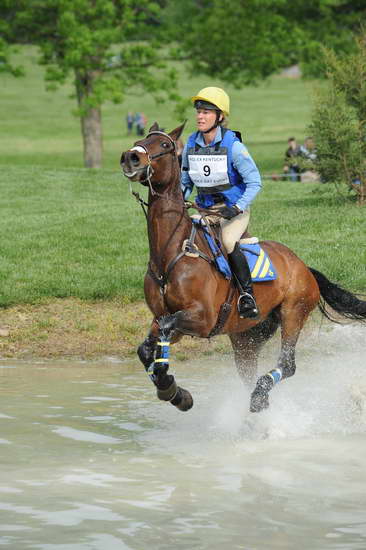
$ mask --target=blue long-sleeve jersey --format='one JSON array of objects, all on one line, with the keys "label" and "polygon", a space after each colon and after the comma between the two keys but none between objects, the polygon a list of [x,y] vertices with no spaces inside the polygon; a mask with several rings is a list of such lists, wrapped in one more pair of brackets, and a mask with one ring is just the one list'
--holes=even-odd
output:
[{"label": "blue long-sleeve jersey", "polygon": [[[239,175],[244,184],[243,192],[235,204],[242,211],[247,209],[261,189],[262,186],[261,179],[258,169],[255,163],[244,144],[239,141],[235,141],[232,146],[231,152],[232,162],[233,166]],[[181,184],[184,197],[187,200],[193,189],[193,183],[189,175],[188,144],[186,144],[182,154],[182,163]],[[222,130],[218,126],[214,140],[208,145],[213,146],[222,141]],[[208,147],[204,140],[202,133],[198,131],[195,141],[200,147]]]}]

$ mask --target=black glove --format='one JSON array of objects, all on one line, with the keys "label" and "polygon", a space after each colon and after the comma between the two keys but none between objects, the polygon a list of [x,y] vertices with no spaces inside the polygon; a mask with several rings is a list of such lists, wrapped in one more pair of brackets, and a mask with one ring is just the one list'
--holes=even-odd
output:
[{"label": "black glove", "polygon": [[218,210],[218,214],[222,216],[224,218],[229,220],[230,219],[231,219],[240,213],[241,213],[240,209],[236,206],[230,206],[232,207],[224,206]]}]

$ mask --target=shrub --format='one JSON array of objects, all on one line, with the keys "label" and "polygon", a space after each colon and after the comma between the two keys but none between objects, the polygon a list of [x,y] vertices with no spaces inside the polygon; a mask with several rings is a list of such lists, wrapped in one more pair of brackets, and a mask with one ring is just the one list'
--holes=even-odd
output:
[{"label": "shrub", "polygon": [[357,39],[358,51],[354,54],[341,57],[330,51],[324,51],[327,68],[328,84],[325,89],[318,89],[314,96],[314,106],[310,130],[317,145],[317,158],[315,162],[316,168],[324,182],[332,182],[337,186],[345,184],[356,193],[358,204],[364,204],[366,197],[366,35]]}]

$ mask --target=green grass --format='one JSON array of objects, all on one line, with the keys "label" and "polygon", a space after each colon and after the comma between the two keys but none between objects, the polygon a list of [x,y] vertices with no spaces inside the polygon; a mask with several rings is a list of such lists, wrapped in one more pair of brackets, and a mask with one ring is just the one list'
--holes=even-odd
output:
[{"label": "green grass", "polygon": [[139,258],[146,250],[144,225],[136,231],[136,217],[135,203],[123,188],[121,174],[110,172],[92,173],[84,169],[54,170],[42,168],[10,167],[2,166],[2,173],[6,172],[6,179],[1,178],[0,189],[2,200],[0,227],[2,237],[0,247],[0,305],[23,302],[36,302],[43,297],[53,296],[57,297],[74,296],[86,299],[111,298],[117,296],[127,296],[132,299],[141,297],[141,269],[134,264],[132,250]]},{"label": "green grass", "polygon": [[[69,97],[73,87],[68,85],[53,93],[45,91],[41,67],[30,63],[36,55],[34,48],[23,48],[21,56],[28,72],[25,79],[17,79],[2,75],[0,96],[2,107],[2,118],[0,132],[0,231],[0,305],[38,302],[48,298],[74,296],[85,300],[116,299],[125,302],[142,299],[142,281],[148,255],[145,219],[140,208],[130,194],[127,180],[120,175],[119,160],[121,151],[129,147],[135,138],[126,136],[124,117],[127,110],[143,110],[151,123],[155,120],[169,130],[178,125],[170,105],[155,105],[151,98],[139,95],[128,97],[122,106],[106,105],[103,110],[105,164],[102,171],[90,171],[82,168],[82,152],[79,122],[71,113],[75,100]],[[253,206],[251,232],[262,239],[278,240],[288,245],[308,264],[349,288],[358,291],[366,291],[365,211],[349,201],[336,196],[331,186],[268,181]],[[300,141],[305,135],[310,114],[309,83],[276,77],[256,88],[250,87],[240,91],[225,86],[232,98],[231,127],[242,131],[245,140],[263,173],[280,170],[287,137],[294,134]],[[182,75],[179,92],[188,97],[210,81],[203,78],[189,78]],[[194,128],[194,117],[191,111],[185,138]],[[138,184],[132,184],[140,191]]]},{"label": "green grass", "polygon": [[[142,285],[148,254],[145,219],[142,211],[129,192],[127,181],[118,173],[107,169],[98,173],[81,169],[53,170],[41,167],[11,167],[3,165],[1,171],[0,191],[2,198],[0,229],[2,237],[0,248],[0,306],[21,303],[36,303],[44,298],[74,296],[87,300],[116,299],[126,302],[143,298]],[[288,245],[307,263],[354,290],[366,290],[365,271],[365,246],[363,236],[365,232],[365,219],[364,210],[334,196],[332,190],[322,186],[320,195],[318,185],[267,181],[252,210],[251,232],[262,239],[278,240]]]}]

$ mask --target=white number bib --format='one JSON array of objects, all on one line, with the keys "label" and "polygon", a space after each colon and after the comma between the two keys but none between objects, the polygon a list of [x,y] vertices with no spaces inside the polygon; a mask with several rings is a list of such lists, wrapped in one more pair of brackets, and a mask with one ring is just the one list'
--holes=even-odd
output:
[{"label": "white number bib", "polygon": [[207,155],[203,154],[194,154],[188,155],[189,167],[189,175],[194,184],[198,187],[212,188],[226,186],[224,187],[229,187],[230,185],[227,168],[227,156],[224,154],[211,154]]}]

